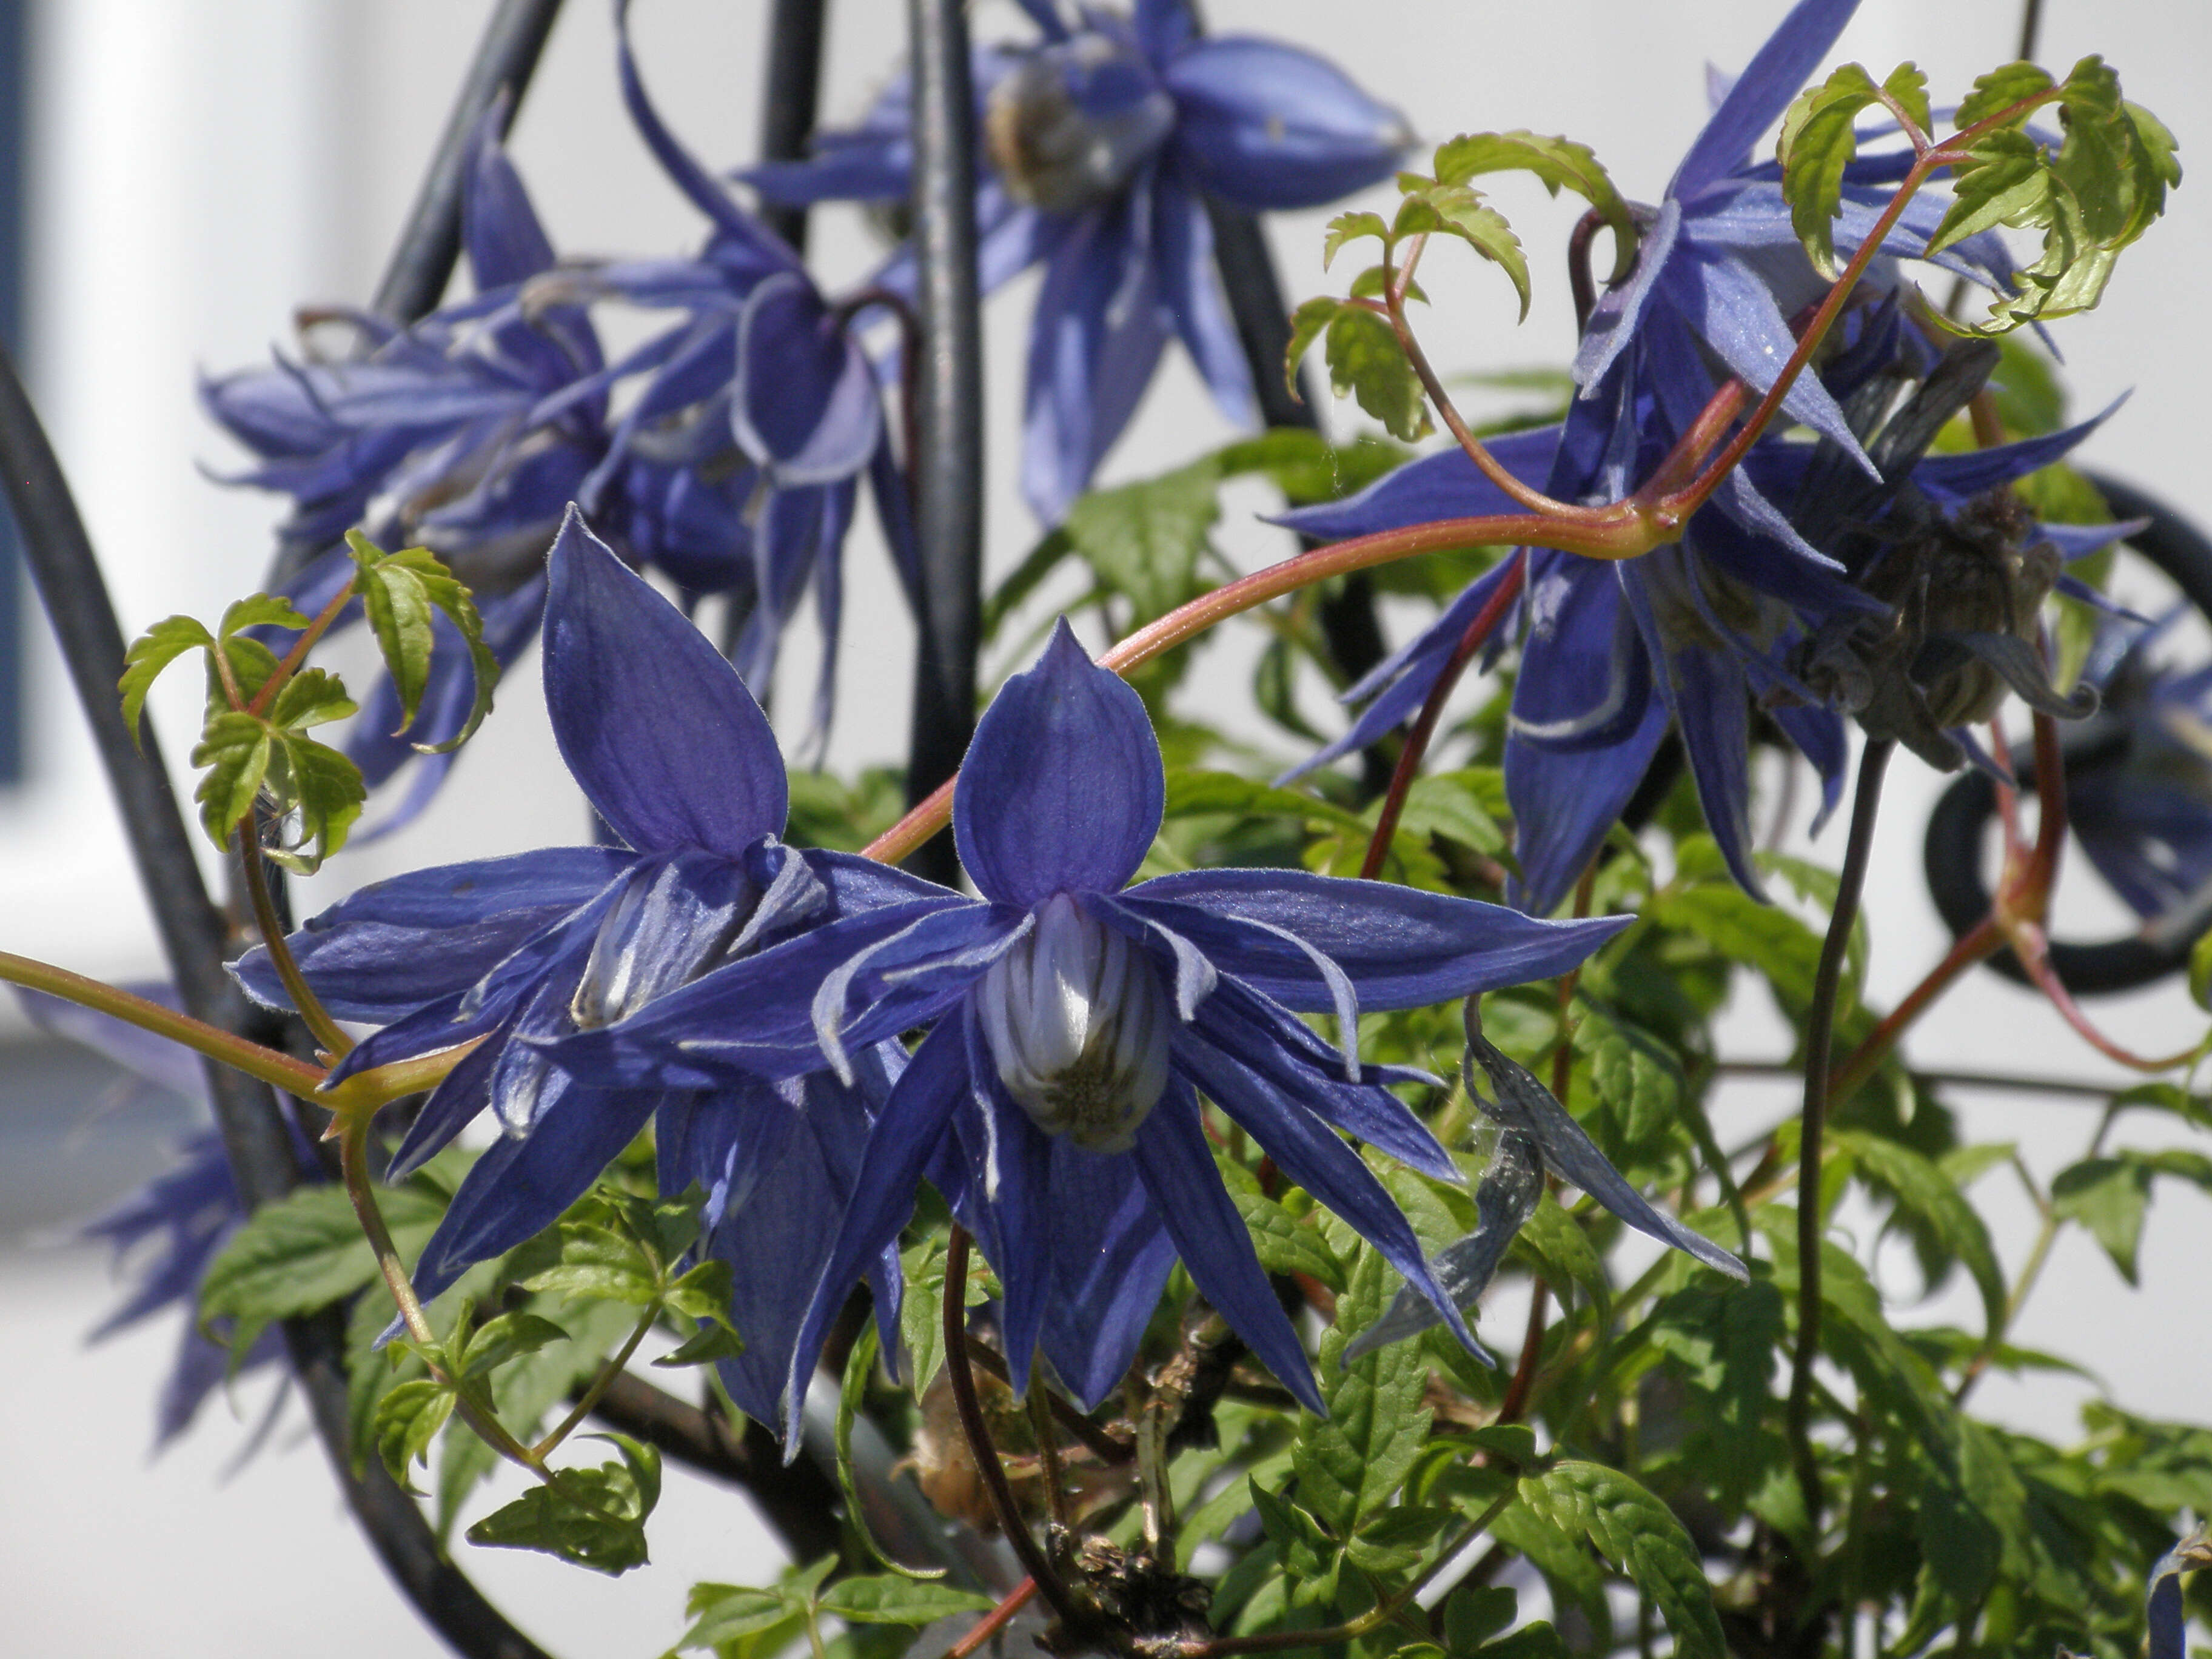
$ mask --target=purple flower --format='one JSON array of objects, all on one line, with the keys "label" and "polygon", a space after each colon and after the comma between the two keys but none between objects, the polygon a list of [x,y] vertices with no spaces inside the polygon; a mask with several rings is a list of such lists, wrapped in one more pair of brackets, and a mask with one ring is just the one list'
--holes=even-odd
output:
[{"label": "purple flower", "polygon": [[[702,974],[844,915],[956,902],[924,882],[852,855],[783,846],[787,780],[769,723],[736,673],[690,623],[571,515],[548,557],[544,687],[556,740],[592,805],[623,845],[556,848],[419,872],[368,886],[303,926],[289,941],[307,981],[335,1018],[379,1026],[333,1070],[333,1077],[482,1039],[429,1097],[393,1158],[392,1178],[413,1170],[488,1108],[505,1133],[470,1170],[422,1258],[416,1287],[426,1298],[553,1222],[651,1121],[656,1123],[661,1189],[672,1196],[697,1181],[709,1196],[703,1249],[731,1261],[738,1287],[732,1317],[749,1346],[723,1372],[739,1403],[771,1420],[799,1318],[845,1201],[870,1115],[904,1061],[895,1043],[865,1048],[843,1076],[722,1079],[711,1087],[587,1087],[549,1064],[538,1043],[622,1020]],[[238,977],[258,998],[282,1006],[284,994],[264,949],[242,959]],[[868,1265],[888,1285],[897,1268],[889,1255]]]},{"label": "purple flower", "polygon": [[[1213,273],[1208,197],[1253,211],[1319,206],[1389,176],[1412,138],[1401,116],[1368,96],[1326,61],[1279,42],[1242,36],[1201,39],[1185,0],[1139,0],[1130,17],[1085,5],[1073,24],[1052,0],[1023,0],[1041,38],[1030,46],[979,50],[974,58],[980,133],[988,164],[976,187],[982,283],[993,289],[1035,263],[1046,266],[1028,349],[1023,489],[1040,519],[1056,524],[1127,423],[1171,335],[1181,338],[1227,418],[1248,427],[1258,419],[1249,368]],[[811,161],[759,166],[742,175],[771,201],[797,203],[843,198],[894,204],[907,198],[912,160],[907,84],[901,80],[855,128],[818,135]],[[879,279],[900,293],[912,291],[912,262],[902,255]]]},{"label": "purple flower", "polygon": [[[1547,924],[1495,907],[1400,887],[1277,870],[1192,871],[1125,890],[1161,823],[1164,784],[1159,750],[1137,692],[1089,660],[1063,622],[1040,665],[1008,681],[981,721],[955,796],[955,834],[979,900],[933,898],[852,918],[704,977],[631,1019],[556,1046],[557,1060],[593,1082],[705,1086],[742,1075],[832,1062],[919,1025],[930,1027],[871,1130],[849,1207],[793,1356],[793,1413],[824,1330],[858,1271],[895,1245],[926,1174],[976,1237],[1006,1290],[1002,1327],[1018,1389],[1039,1346],[1079,1400],[1095,1404],[1122,1376],[1178,1254],[1201,1293],[1302,1401],[1318,1403],[1307,1362],[1216,1169],[1199,1102],[1201,1092],[1255,1139],[1285,1175],[1344,1217],[1468,1337],[1395,1202],[1341,1135],[1349,1133],[1441,1180],[1459,1179],[1450,1159],[1387,1087],[1422,1074],[1361,1064],[1352,1046],[1360,1012],[1419,1006],[1558,973],[1584,958],[1626,919]],[[1295,1016],[1333,1012],[1343,1048],[1333,1048]]]}]

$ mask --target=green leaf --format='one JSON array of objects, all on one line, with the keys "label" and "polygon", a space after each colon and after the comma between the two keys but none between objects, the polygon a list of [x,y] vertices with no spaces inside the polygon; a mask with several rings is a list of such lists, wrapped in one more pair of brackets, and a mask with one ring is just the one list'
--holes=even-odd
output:
[{"label": "green leaf", "polygon": [[1462,240],[1486,258],[1499,265],[1512,283],[1520,300],[1520,320],[1525,321],[1532,295],[1527,262],[1516,236],[1502,214],[1486,204],[1480,193],[1468,185],[1437,184],[1407,196],[1401,204],[1393,231],[1400,238],[1416,234],[1445,234]]},{"label": "green leaf", "polygon": [[1383,1579],[1395,1579],[1409,1574],[1420,1565],[1440,1540],[1444,1528],[1457,1519],[1457,1511],[1448,1507],[1402,1504],[1385,1508],[1367,1522],[1346,1545],[1346,1558],[1362,1571]]},{"label": "green leaf", "polygon": [[[1796,1016],[1809,1006],[1820,947],[1820,938],[1802,921],[1779,907],[1761,903],[1730,883],[1711,881],[1656,898],[1650,913],[1664,926],[1696,933],[1728,960],[1752,967],[1768,979],[1785,1009]],[[1837,998],[1839,1024],[1856,1005],[1856,986],[1848,974]]]},{"label": "green leaf", "polygon": [[1327,295],[1313,297],[1301,303],[1292,314],[1291,335],[1285,349],[1285,382],[1293,398],[1302,400],[1298,383],[1298,368],[1308,352],[1345,307],[1340,300]]},{"label": "green leaf", "polygon": [[1085,494],[1071,507],[1062,527],[1071,544],[1107,587],[1131,599],[1135,626],[1153,620],[1194,598],[1202,587],[1196,572],[1219,514],[1218,466],[1209,458],[1160,477]]},{"label": "green leaf", "polygon": [[656,1367],[672,1369],[718,1362],[723,1359],[738,1358],[746,1349],[742,1338],[729,1323],[709,1322],[702,1324],[685,1341],[672,1351],[650,1361]]},{"label": "green leaf", "polygon": [[1267,1538],[1275,1545],[1285,1573],[1300,1581],[1316,1604],[1334,1600],[1342,1559],[1342,1548],[1326,1528],[1304,1508],[1267,1490],[1255,1479],[1248,1478],[1247,1485]]},{"label": "green leaf", "polygon": [[428,548],[417,547],[386,554],[357,530],[347,532],[347,544],[356,568],[355,581],[380,652],[402,703],[402,717],[392,735],[403,733],[414,722],[428,680],[437,639],[434,612],[442,612],[459,632],[471,658],[475,693],[471,710],[460,732],[443,744],[414,745],[424,753],[449,753],[468,739],[489,712],[501,669],[483,641],[482,622],[469,591]]},{"label": "green leaf", "polygon": [[851,1623],[923,1626],[955,1613],[988,1612],[994,1605],[992,1598],[945,1584],[918,1581],[910,1577],[883,1575],[845,1578],[831,1585],[820,1600],[821,1610]]},{"label": "green leaf", "polygon": [[934,1380],[942,1359],[943,1328],[943,1291],[945,1262],[945,1242],[934,1235],[901,1253],[904,1290],[899,1315],[906,1381],[918,1401]]},{"label": "green leaf", "polygon": [[677,1645],[683,1650],[716,1648],[749,1636],[757,1635],[799,1616],[800,1610],[787,1595],[775,1589],[701,1583],[691,1590],[689,1609],[695,1621]]},{"label": "green leaf", "polygon": [[1365,837],[1370,827],[1366,818],[1316,796],[1263,784],[1235,773],[1186,768],[1175,769],[1167,778],[1164,816],[1170,818],[1216,813],[1255,816],[1285,816]]},{"label": "green leaf", "polygon": [[1680,1521],[1659,1500],[1629,1476],[1597,1464],[1570,1461],[1520,1482],[1520,1499],[1531,1510],[1564,1530],[1584,1535],[1614,1570],[1626,1575],[1656,1605],[1686,1659],[1726,1659],[1727,1648],[1698,1552]]},{"label": "green leaf", "polygon": [[1696,1282],[1666,1297],[1655,1308],[1644,1332],[1653,1348],[1680,1365],[1688,1385],[1708,1403],[1703,1416],[1711,1429],[1701,1444],[1698,1468],[1708,1470],[1721,1501],[1731,1510],[1741,1505],[1766,1467],[1759,1432],[1784,1328],[1784,1310],[1773,1283],[1759,1279],[1748,1285],[1718,1289]]},{"label": "green leaf", "polygon": [[[380,1279],[375,1258],[343,1189],[335,1185],[307,1186],[254,1212],[212,1261],[201,1283],[199,1306],[202,1322],[227,1318],[256,1332],[276,1320],[311,1313],[349,1296]],[[443,1201],[423,1182],[410,1182],[380,1194],[386,1223],[404,1260],[413,1261],[443,1215]]]},{"label": "green leaf", "polygon": [[359,816],[366,799],[366,787],[359,767],[346,755],[317,741],[280,731],[270,758],[268,785],[287,817],[283,842],[264,848],[267,857],[297,873],[311,874],[344,844],[351,824]]},{"label": "green leaf", "polygon": [[1802,92],[1784,114],[1777,154],[1784,172],[1783,193],[1790,208],[1792,225],[1814,265],[1823,276],[1832,279],[1838,271],[1832,238],[1832,222],[1839,212],[1844,172],[1856,154],[1855,119],[1858,113],[1878,100],[1876,83],[1861,65],[1850,63],[1835,70],[1825,82]]},{"label": "green leaf", "polygon": [[202,624],[191,617],[173,616],[156,623],[131,644],[125,656],[125,670],[118,682],[124,721],[142,749],[141,720],[143,705],[153,684],[166,667],[187,651],[211,647],[215,641]]},{"label": "green leaf", "polygon": [[1832,1145],[1850,1158],[1878,1189],[1893,1199],[1899,1214],[1917,1222],[1942,1253],[1962,1261],[1973,1279],[1983,1302],[1987,1330],[1993,1339],[2004,1325],[2008,1291],[1985,1224],[1952,1179],[1924,1156],[1892,1139],[1846,1128],[1832,1130]]},{"label": "green leaf", "polygon": [[1545,137],[1523,130],[1460,136],[1438,147],[1434,160],[1436,179],[1440,185],[1463,185],[1474,177],[1501,171],[1525,171],[1534,173],[1554,198],[1564,186],[1591,204],[1613,233],[1616,264],[1608,281],[1623,281],[1633,268],[1638,237],[1632,214],[1591,149],[1563,137]]},{"label": "green leaf", "polygon": [[1497,780],[1496,768],[1472,768],[1453,772],[1432,774],[1416,779],[1407,792],[1400,822],[1401,830],[1422,836],[1441,835],[1478,852],[1495,855],[1506,851],[1506,837],[1493,808],[1491,784]]},{"label": "green leaf", "polygon": [[462,1377],[484,1376],[507,1362],[568,1340],[568,1332],[550,1320],[526,1310],[501,1314],[470,1335],[456,1358]]},{"label": "green leaf", "polygon": [[2059,1172],[2051,1183],[2051,1196],[2057,1216],[2081,1224],[2105,1249],[2117,1268],[2131,1285],[2138,1282],[2138,1249],[2150,1188],[2149,1171],[2118,1158],[2108,1157],[2083,1160]]},{"label": "green leaf", "polygon": [[319,668],[309,667],[299,670],[280,688],[267,713],[270,724],[283,731],[299,731],[349,716],[357,710],[339,678]]},{"label": "green leaf", "polygon": [[[1962,131],[2051,88],[2054,85],[2049,74],[2034,64],[2022,61],[2004,65],[1976,79],[1972,91],[1960,104],[1954,118],[1958,128]],[[2013,125],[2027,118],[2024,111],[2014,118]]]},{"label": "green leaf", "polygon": [[711,1258],[697,1263],[664,1285],[660,1298],[667,1310],[680,1316],[727,1324],[734,1297],[731,1265],[726,1261]]},{"label": "green leaf", "polygon": [[1445,1652],[1454,1659],[1466,1659],[1483,1644],[1510,1625],[1517,1612],[1517,1593],[1509,1586],[1466,1585],[1452,1592],[1443,1607],[1443,1636]]},{"label": "green leaf", "polygon": [[2188,966],[2188,985],[2191,996],[2201,1008],[2212,1012],[2212,932],[2208,932],[2197,941],[2191,950]]},{"label": "green leaf", "polygon": [[613,1226],[592,1219],[565,1219],[557,1225],[561,1255],[556,1263],[522,1281],[526,1289],[582,1298],[611,1300],[637,1307],[649,1306],[663,1298],[663,1271],[635,1239]]},{"label": "green leaf", "polygon": [[644,1526],[660,1495],[659,1452],[624,1436],[611,1433],[592,1437],[614,1443],[622,1459],[594,1468],[567,1468],[472,1526],[466,1534],[469,1541],[489,1547],[520,1548],[544,1553],[614,1577],[648,1561]]},{"label": "green leaf", "polygon": [[298,612],[288,598],[258,592],[232,603],[225,611],[217,629],[217,638],[226,641],[246,628],[269,626],[301,632],[311,625],[311,619]]},{"label": "green leaf", "polygon": [[1364,1330],[1379,1317],[1389,1299],[1389,1273],[1378,1252],[1363,1245],[1350,1270],[1345,1291],[1338,1299],[1334,1322],[1320,1342],[1316,1369],[1329,1417],[1302,1419],[1294,1463],[1301,1500],[1339,1535],[1346,1535],[1395,1492],[1417,1458],[1431,1417],[1423,1401],[1429,1374],[1417,1344],[1390,1344],[1345,1367],[1340,1360],[1351,1334]]},{"label": "green leaf", "polygon": [[1360,407],[1400,441],[1410,442],[1425,435],[1431,429],[1423,390],[1388,320],[1363,307],[1340,307],[1327,325],[1325,356],[1333,389],[1338,398],[1355,397]]},{"label": "green leaf", "polygon": [[412,1464],[427,1459],[428,1447],[453,1412],[456,1396],[451,1386],[425,1378],[400,1382],[384,1395],[375,1411],[373,1430],[377,1451],[386,1469],[404,1491],[416,1492],[410,1474]]},{"label": "green leaf", "polygon": [[191,765],[205,769],[194,797],[201,804],[201,823],[217,848],[228,848],[233,830],[249,817],[268,773],[273,744],[270,729],[264,720],[242,712],[226,711],[211,717],[191,757]]},{"label": "green leaf", "polygon": [[1409,455],[1402,447],[1378,437],[1361,437],[1342,445],[1332,445],[1317,432],[1295,428],[1275,428],[1250,438],[1238,441],[1217,452],[1215,459],[1224,477],[1264,472],[1293,506],[1312,505],[1355,494],[1403,464]]},{"label": "green leaf", "polygon": [[1338,216],[1328,222],[1323,244],[1323,264],[1326,270],[1336,255],[1348,242],[1370,237],[1379,239],[1388,244],[1392,240],[1390,229],[1378,214],[1370,211],[1349,211]]},{"label": "green leaf", "polygon": [[932,1581],[943,1577],[947,1569],[918,1570],[908,1568],[891,1557],[872,1535],[866,1520],[866,1506],[858,1488],[852,1457],[853,1424],[864,1407],[867,1385],[879,1353],[879,1337],[873,1320],[866,1322],[848,1355],[842,1379],[834,1433],[836,1477],[845,1501],[846,1517],[871,1557],[892,1569],[898,1577],[888,1582]]},{"label": "green leaf", "polygon": [[1570,1283],[1579,1285],[1590,1295],[1601,1311],[1609,1307],[1610,1293],[1602,1261],[1582,1228],[1550,1193],[1546,1192],[1510,1247],[1517,1255],[1534,1261],[1540,1272],[1558,1288]]},{"label": "green leaf", "polygon": [[1271,1273],[1310,1276],[1335,1292],[1342,1291],[1345,1282],[1343,1267],[1316,1225],[1294,1218],[1282,1205],[1255,1190],[1246,1191],[1231,1185],[1229,1193],[1243,1217],[1261,1266]]}]

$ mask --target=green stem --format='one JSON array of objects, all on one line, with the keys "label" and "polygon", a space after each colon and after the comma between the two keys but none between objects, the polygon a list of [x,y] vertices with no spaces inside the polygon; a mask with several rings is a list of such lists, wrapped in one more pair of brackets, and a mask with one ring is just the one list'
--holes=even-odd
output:
[{"label": "green stem", "polygon": [[450,1376],[428,1356],[440,1346],[380,1211],[366,1156],[369,1116],[358,1113],[343,1120],[339,1138],[341,1173],[344,1188],[409,1336],[425,1352],[423,1357],[434,1379],[454,1389],[456,1410],[474,1432],[500,1454],[550,1483],[554,1479],[543,1457],[517,1440],[460,1380]]},{"label": "green stem", "polygon": [[331,1017],[305,979],[294,957],[270,892],[263,857],[254,830],[254,815],[249,813],[238,830],[240,861],[257,926],[289,997],[319,1045],[334,1060],[342,1058],[356,1046],[353,1041]]},{"label": "green stem", "polygon": [[53,995],[163,1036],[276,1087],[318,1104],[325,1103],[314,1093],[326,1075],[324,1071],[286,1054],[264,1047],[150,1000],[61,968],[8,952],[0,952],[0,980]]},{"label": "green stem", "polygon": [[623,1347],[605,1362],[566,1417],[531,1449],[532,1455],[541,1460],[551,1454],[584,1421],[625,1368],[648,1331],[653,1328],[662,1309],[656,1301],[648,1309]]},{"label": "green stem", "polygon": [[1807,1027],[1804,1098],[1801,1122],[1798,1194],[1799,1320],[1786,1429],[1798,1480],[1810,1523],[1818,1528],[1823,1493],[1810,1436],[1812,1372],[1819,1346],[1821,1312],[1820,1255],[1824,1233],[1820,1205],[1821,1143],[1829,1094],[1834,1013],[1844,964],[1870,855],[1884,770],[1894,744],[1891,739],[1869,739],[1863,750],[1850,831],[1838,892],[1816,969]]}]

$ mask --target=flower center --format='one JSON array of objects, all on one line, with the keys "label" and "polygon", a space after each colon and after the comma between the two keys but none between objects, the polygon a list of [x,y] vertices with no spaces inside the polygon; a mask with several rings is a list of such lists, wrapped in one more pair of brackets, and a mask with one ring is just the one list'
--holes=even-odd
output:
[{"label": "flower center", "polygon": [[734,864],[712,854],[687,851],[662,861],[645,860],[633,873],[602,922],[572,998],[568,1015],[578,1030],[589,1030],[616,1023],[699,975],[720,959],[750,916],[760,896]]},{"label": "flower center", "polygon": [[1000,1079],[1039,1127],[1097,1153],[1125,1151],[1165,1088],[1172,1011],[1156,973],[1135,944],[1085,915],[1071,897],[1062,893],[1038,908],[1035,927],[994,964],[977,988],[977,1009]]},{"label": "flower center", "polygon": [[1164,140],[1175,123],[1175,105],[1141,61],[1104,35],[1088,33],[1035,52],[994,88],[986,110],[985,137],[989,153],[1012,194],[1024,204],[1051,212],[1071,212],[1111,197]]}]

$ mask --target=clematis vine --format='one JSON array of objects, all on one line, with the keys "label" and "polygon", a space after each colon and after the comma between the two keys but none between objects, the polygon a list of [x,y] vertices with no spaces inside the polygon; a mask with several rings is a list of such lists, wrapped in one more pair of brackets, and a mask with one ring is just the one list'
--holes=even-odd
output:
[{"label": "clematis vine", "polygon": [[[427,1300],[467,1269],[550,1226],[649,1122],[655,1126],[661,1191],[673,1196],[696,1182],[708,1195],[702,1249],[732,1264],[744,1355],[720,1363],[734,1399],[771,1421],[799,1316],[848,1195],[867,1122],[904,1061],[896,1044],[863,1045],[836,1079],[821,1066],[771,1082],[748,1074],[702,1088],[589,1087],[550,1064],[539,1043],[624,1019],[698,975],[842,915],[956,902],[929,884],[865,859],[781,844],[787,799],[784,767],[765,718],[734,671],[687,619],[592,536],[572,510],[549,556],[544,680],[548,709],[563,759],[620,846],[562,848],[426,870],[370,885],[307,922],[289,941],[308,984],[334,1017],[380,1027],[332,1069],[330,1084],[387,1061],[480,1042],[429,1096],[392,1158],[392,1178],[414,1170],[487,1109],[503,1134],[471,1167],[422,1258],[416,1288]],[[249,992],[279,1006],[286,999],[267,951],[256,950],[237,969]],[[882,1306],[896,1305],[896,1255],[870,1259]]]},{"label": "clematis vine", "polygon": [[[850,918],[704,977],[624,1021],[555,1045],[556,1060],[599,1085],[693,1086],[828,1060],[845,1075],[856,1049],[918,1026],[930,1027],[871,1130],[851,1201],[795,1351],[787,1413],[795,1413],[817,1346],[855,1274],[894,1244],[927,1175],[977,1238],[1006,1289],[1001,1327],[1017,1389],[1040,1350],[1079,1401],[1095,1406],[1122,1377],[1178,1255],[1200,1291],[1302,1401],[1319,1404],[1308,1364],[1212,1161],[1200,1095],[1252,1136],[1280,1170],[1355,1226],[1474,1345],[1395,1203],[1341,1135],[1347,1133],[1442,1181],[1459,1179],[1448,1155],[1388,1089],[1423,1074],[1360,1063],[1353,1043],[1361,1012],[1418,1006],[1565,971],[1626,924],[1625,917],[1552,924],[1472,901],[1285,870],[1202,870],[1161,877],[1127,890],[1161,822],[1164,787],[1158,747],[1138,693],[1089,659],[1063,621],[1039,665],[1008,681],[981,720],[955,799],[955,832],[979,900],[932,899]],[[1332,1048],[1297,1013],[1334,1013],[1342,1046]]]},{"label": "clematis vine", "polygon": [[[1413,138],[1401,116],[1364,94],[1328,62],[1283,43],[1244,35],[1202,39],[1187,0],[1138,0],[1131,15],[1085,4],[1072,15],[1054,0],[1022,0],[1040,35],[1028,46],[984,48],[974,57],[979,127],[988,164],[976,187],[981,279],[988,291],[1034,264],[1046,267],[1028,348],[1022,483],[1028,501],[1043,522],[1058,522],[1133,416],[1170,337],[1180,337],[1227,419],[1249,427],[1258,421],[1250,372],[1213,272],[1208,197],[1251,211],[1318,207],[1388,177]],[[856,127],[818,134],[811,161],[758,166],[741,175],[770,202],[905,201],[911,165],[908,87],[900,81]],[[902,254],[878,278],[894,292],[911,291],[913,266]]]}]

